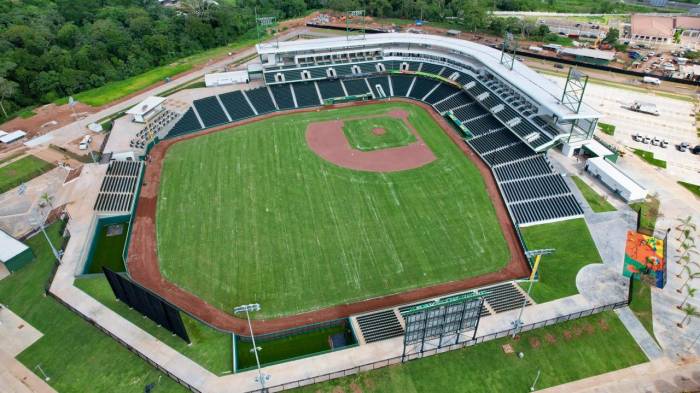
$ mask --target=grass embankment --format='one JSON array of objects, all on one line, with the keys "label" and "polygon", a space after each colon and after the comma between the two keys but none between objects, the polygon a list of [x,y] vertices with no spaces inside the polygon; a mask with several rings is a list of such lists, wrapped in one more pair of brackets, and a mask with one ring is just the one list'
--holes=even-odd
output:
[{"label": "grass embankment", "polygon": [[616,126],[610,124],[602,123],[598,123],[598,125],[601,131],[606,134],[612,136],[613,136],[615,132]]},{"label": "grass embankment", "polygon": [[642,281],[632,280],[632,294],[629,306],[635,315],[652,337],[654,337],[653,324],[652,304],[651,297],[651,289],[649,284]]},{"label": "grass embankment", "polygon": [[[366,392],[406,393],[423,392],[525,392],[529,390],[539,370],[541,374],[536,386],[537,390],[636,365],[648,360],[613,312],[606,312],[601,314],[524,333],[515,341],[509,337],[409,362],[302,388],[300,392]],[[516,353],[505,354],[502,347],[509,343]],[[516,356],[517,352],[523,352],[523,359]]]},{"label": "grass embankment", "polygon": [[681,181],[678,181],[678,184],[685,188],[694,194],[695,196],[700,197],[700,185],[697,185]]},{"label": "grass embankment", "polygon": [[[245,47],[250,46],[257,42],[257,38],[246,38],[233,44],[204,51],[176,61],[170,64],[158,67],[141,74],[119,81],[110,82],[102,86],[79,93],[73,96],[78,101],[93,106],[101,106],[137,92],[166,79],[188,71],[197,66],[207,62],[211,59],[222,57],[229,52],[233,52]],[[55,103],[60,104],[64,104],[68,102],[68,98],[62,98]]]},{"label": "grass embankment", "polygon": [[[48,384],[61,393],[106,392],[125,392],[142,393],[146,384],[155,383],[154,393],[185,392],[185,389],[135,355],[52,298],[44,295],[44,287],[55,263],[49,247],[43,236],[37,235],[26,242],[36,256],[33,262],[0,282],[0,302],[44,334],[41,338],[16,358],[29,369],[38,372],[35,368],[38,364],[50,378]],[[60,244],[59,226],[55,224],[46,229],[54,244]]]},{"label": "grass embankment", "polygon": [[389,117],[383,117],[379,118],[357,119],[344,121],[343,130],[348,141],[353,148],[363,151],[371,151],[394,147],[404,146],[416,141],[416,138],[401,119]]},{"label": "grass embankment", "polygon": [[1,167],[0,168],[0,193],[3,193],[24,183],[54,168],[54,165],[38,158],[32,155],[27,155],[27,156]]},{"label": "grass embankment", "polygon": [[641,215],[639,222],[639,226],[638,231],[649,234],[650,235],[654,233],[655,226],[659,213],[660,203],[659,199],[654,196],[650,196],[644,201],[630,204],[630,207]]},{"label": "grass embankment", "polygon": [[[264,306],[255,318],[267,318],[298,313],[483,274],[503,269],[510,254],[480,173],[423,108],[408,103],[391,103],[312,112],[272,118],[174,144],[165,157],[159,194],[157,220],[160,266],[165,277],[223,310],[254,300]],[[352,170],[324,160],[309,148],[305,138],[307,126],[313,122],[383,116],[395,109],[407,110],[410,121],[437,159],[417,169],[386,173]]]},{"label": "grass embankment", "polygon": [[590,206],[593,211],[597,213],[601,212],[605,212],[616,211],[617,209],[607,201],[606,197],[600,195],[587,184],[583,180],[577,176],[571,176],[572,179]]},{"label": "grass embankment", "polygon": [[[570,220],[522,228],[521,231],[528,249],[556,249],[553,254],[543,256],[539,268],[539,281],[534,284],[531,295],[536,302],[541,303],[577,294],[576,282],[576,276],[579,270],[588,264],[603,262],[594,243],[584,219]],[[522,287],[527,290],[528,284],[523,282]]]},{"label": "grass embankment", "polygon": [[667,163],[666,161],[654,158],[654,153],[640,149],[633,149],[635,155],[639,156],[643,160],[651,165],[656,166],[662,168],[667,168]]},{"label": "grass embankment", "polygon": [[131,309],[122,302],[117,301],[105,277],[101,275],[96,277],[83,278],[76,280],[75,285],[100,302],[169,346],[203,366],[213,373],[217,374],[230,373],[233,369],[232,338],[230,334],[220,332],[207,326],[183,313],[180,313],[191,341],[191,346],[168,331],[149,319],[144,317],[137,311]]}]

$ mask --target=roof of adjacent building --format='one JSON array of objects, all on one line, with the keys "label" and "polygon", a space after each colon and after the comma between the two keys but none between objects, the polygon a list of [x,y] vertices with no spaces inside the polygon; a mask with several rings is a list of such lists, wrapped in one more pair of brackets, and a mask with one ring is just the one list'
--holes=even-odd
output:
[{"label": "roof of adjacent building", "polygon": [[0,259],[3,263],[8,261],[28,249],[28,247],[19,241],[15,239],[0,229]]},{"label": "roof of adjacent building", "polygon": [[167,98],[155,96],[152,96],[147,98],[143,101],[130,109],[125,113],[135,115],[141,115],[141,116],[146,114],[164,102]]},{"label": "roof of adjacent building", "polygon": [[501,51],[488,46],[456,38],[424,34],[398,33],[381,33],[362,36],[342,36],[305,40],[288,41],[271,44],[260,44],[256,45],[259,55],[319,50],[332,51],[362,47],[373,47],[389,44],[416,45],[415,49],[435,47],[443,48],[454,53],[462,54],[473,58],[481,63],[494,74],[504,79],[561,119],[597,118],[601,115],[589,106],[583,104],[577,114],[560,103],[560,99],[562,88],[546,77],[536,72],[520,62],[514,62],[512,70],[501,64]]},{"label": "roof of adjacent building", "polygon": [[700,17],[696,16],[681,16],[650,14],[633,14],[631,18],[631,31],[632,35],[659,37],[665,37],[669,38],[673,37],[674,29],[681,29],[700,30]]},{"label": "roof of adjacent building", "polygon": [[615,57],[614,52],[608,51],[604,51],[595,49],[583,48],[565,48],[561,50],[561,53],[576,56],[578,56],[599,59],[608,61],[612,61]]},{"label": "roof of adjacent building", "polygon": [[645,193],[648,191],[642,186],[622,171],[615,165],[603,157],[595,157],[587,160],[587,163],[593,164],[610,177],[620,186],[634,194]]}]

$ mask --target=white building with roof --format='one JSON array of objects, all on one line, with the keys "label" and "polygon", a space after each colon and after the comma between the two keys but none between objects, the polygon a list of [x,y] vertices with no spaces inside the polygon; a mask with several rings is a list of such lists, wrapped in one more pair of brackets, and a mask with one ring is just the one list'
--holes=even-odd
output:
[{"label": "white building with roof", "polygon": [[0,262],[11,272],[15,272],[28,263],[33,260],[34,256],[30,248],[3,231],[0,229]]},{"label": "white building with roof", "polygon": [[163,97],[152,96],[145,99],[145,100],[126,111],[126,113],[132,117],[132,121],[139,123],[146,123],[149,119],[157,114],[164,109],[162,104],[167,99]]}]

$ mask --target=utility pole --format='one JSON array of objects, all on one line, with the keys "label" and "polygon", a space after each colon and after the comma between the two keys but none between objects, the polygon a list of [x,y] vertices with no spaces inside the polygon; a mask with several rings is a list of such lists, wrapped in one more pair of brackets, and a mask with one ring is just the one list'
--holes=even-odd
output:
[{"label": "utility pole", "polygon": [[45,230],[44,222],[45,218],[40,210],[36,212],[36,215],[30,217],[30,224],[34,227],[38,226],[48,243],[56,260],[56,261],[60,263],[61,255],[58,251],[54,246]]},{"label": "utility pole", "polygon": [[259,311],[261,307],[256,303],[252,304],[242,305],[234,308],[234,314],[245,312],[247,319],[248,324],[253,348],[252,348],[251,352],[253,352],[255,356],[258,372],[258,377],[256,377],[256,381],[260,383],[262,392],[265,392],[265,382],[270,379],[270,376],[262,373],[258,353],[261,348],[257,347],[255,340],[251,322],[249,312],[254,311]]}]

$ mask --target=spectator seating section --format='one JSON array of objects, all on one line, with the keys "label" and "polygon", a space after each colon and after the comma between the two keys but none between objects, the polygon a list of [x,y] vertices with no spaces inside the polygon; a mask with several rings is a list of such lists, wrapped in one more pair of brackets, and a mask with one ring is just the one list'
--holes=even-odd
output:
[{"label": "spectator seating section", "polygon": [[381,76],[377,77],[372,77],[367,79],[371,87],[374,94],[375,98],[379,98],[380,96],[376,86],[379,85],[381,86],[387,96],[391,94],[388,76]]},{"label": "spectator seating section", "polygon": [[356,318],[360,329],[366,343],[370,343],[404,335],[404,330],[396,314],[393,309],[357,316]]},{"label": "spectator seating section", "polygon": [[245,92],[249,99],[251,103],[255,108],[258,114],[262,114],[272,112],[276,110],[267,87],[261,87],[254,89],[248,90]]},{"label": "spectator seating section", "polygon": [[109,164],[94,206],[94,210],[98,212],[131,212],[135,192],[143,163],[139,161],[124,161],[116,160],[109,163]]},{"label": "spectator seating section", "polygon": [[270,89],[280,110],[284,110],[296,108],[294,102],[291,89],[291,84],[283,84],[281,85],[274,85],[270,86]]},{"label": "spectator seating section", "polygon": [[437,82],[434,80],[420,77],[416,78],[416,79],[412,89],[411,90],[409,95],[410,97],[418,100],[422,100],[424,96],[426,96],[432,89],[437,87],[440,82]]},{"label": "spectator seating section", "polygon": [[220,98],[231,118],[234,121],[254,116],[254,113],[248,102],[240,91],[233,91],[225,94],[221,94]]},{"label": "spectator seating section", "polygon": [[304,83],[296,83],[292,85],[297,102],[298,107],[302,107],[315,106],[321,105],[315,85],[313,82],[308,82]]},{"label": "spectator seating section", "polygon": [[394,96],[407,96],[408,90],[411,86],[414,76],[404,75],[390,75],[391,82],[393,89]]},{"label": "spectator seating section", "polygon": [[216,96],[212,96],[196,100],[193,103],[205,127],[210,127],[222,124],[227,123],[228,119],[217,99]]},{"label": "spectator seating section", "polygon": [[365,78],[360,79],[349,79],[342,82],[344,85],[346,90],[349,95],[360,95],[369,93],[368,85],[367,85]]},{"label": "spectator seating section", "polygon": [[427,73],[435,75],[439,75],[443,68],[443,66],[430,63],[423,63],[422,67],[421,68],[421,72]]},{"label": "spectator seating section", "polygon": [[345,95],[343,89],[339,80],[322,80],[317,82],[321,96],[324,100],[331,98],[344,97]]},{"label": "spectator seating section", "polygon": [[192,108],[189,108],[185,113],[180,119],[173,127],[167,135],[171,137],[192,132],[198,130],[202,128]]},{"label": "spectator seating section", "polygon": [[438,87],[427,96],[425,100],[428,103],[432,105],[443,100],[450,96],[454,95],[456,93],[460,90],[451,85],[443,83],[439,83]]}]

